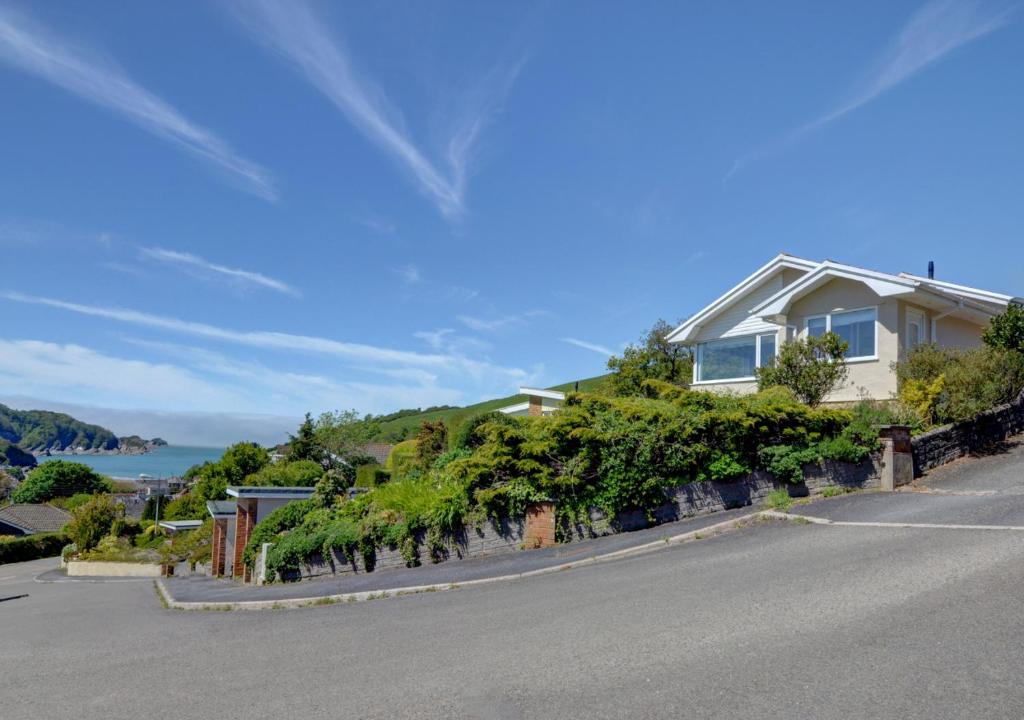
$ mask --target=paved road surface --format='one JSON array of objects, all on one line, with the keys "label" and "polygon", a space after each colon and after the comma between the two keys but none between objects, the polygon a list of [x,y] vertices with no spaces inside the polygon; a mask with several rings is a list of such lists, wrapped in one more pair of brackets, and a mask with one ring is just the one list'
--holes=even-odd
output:
[{"label": "paved road surface", "polygon": [[[42,584],[31,580],[53,561],[0,566],[0,597],[28,592],[30,597],[0,603],[0,716],[15,718],[419,718],[1024,718],[1024,532],[814,525],[774,522],[639,557],[508,584],[354,604],[261,613],[192,613],[162,610],[150,582]],[[824,501],[800,509],[809,514],[861,521],[1024,524],[1024,458],[1019,450],[933,472],[926,486],[955,492],[994,491],[993,495],[860,494]]]}]

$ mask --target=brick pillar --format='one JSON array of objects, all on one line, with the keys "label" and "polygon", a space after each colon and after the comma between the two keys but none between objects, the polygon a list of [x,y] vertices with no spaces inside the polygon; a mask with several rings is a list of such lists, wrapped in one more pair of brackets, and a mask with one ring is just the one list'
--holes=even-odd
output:
[{"label": "brick pillar", "polygon": [[543,416],[543,410],[542,399],[537,396],[529,396],[528,416]]},{"label": "brick pillar", "polygon": [[908,484],[913,481],[913,455],[910,431],[910,427],[895,425],[879,426],[879,435],[883,445],[882,458],[881,489],[891,491],[902,485]]},{"label": "brick pillar", "polygon": [[247,579],[249,574],[243,563],[242,556],[245,547],[251,535],[252,529],[255,524],[256,508],[256,499],[239,499],[236,504],[236,527],[234,553],[233,576]]},{"label": "brick pillar", "polygon": [[555,506],[553,502],[546,501],[528,505],[526,513],[526,522],[525,545],[527,549],[547,547],[555,545]]},{"label": "brick pillar", "polygon": [[213,530],[213,535],[211,557],[211,573],[215,578],[224,575],[225,568],[226,552],[227,519],[215,519]]}]

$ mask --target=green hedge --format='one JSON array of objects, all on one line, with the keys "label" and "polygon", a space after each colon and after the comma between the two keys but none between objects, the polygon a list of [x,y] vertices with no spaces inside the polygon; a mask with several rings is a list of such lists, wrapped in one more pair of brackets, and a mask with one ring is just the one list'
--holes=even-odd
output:
[{"label": "green hedge", "polygon": [[12,563],[59,556],[64,545],[70,542],[69,537],[62,533],[41,533],[17,538],[13,540],[0,542],[0,564]]}]

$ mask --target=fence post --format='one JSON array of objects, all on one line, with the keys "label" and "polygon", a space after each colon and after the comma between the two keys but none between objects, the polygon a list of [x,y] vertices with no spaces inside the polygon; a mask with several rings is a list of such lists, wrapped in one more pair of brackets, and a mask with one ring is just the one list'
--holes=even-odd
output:
[{"label": "fence post", "polygon": [[266,582],[266,563],[268,553],[273,544],[271,543],[263,543],[256,559],[255,568],[255,585],[264,585]]}]

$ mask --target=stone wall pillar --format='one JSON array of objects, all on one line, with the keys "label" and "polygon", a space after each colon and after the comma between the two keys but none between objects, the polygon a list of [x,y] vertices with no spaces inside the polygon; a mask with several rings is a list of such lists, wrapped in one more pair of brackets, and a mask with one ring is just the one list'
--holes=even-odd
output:
[{"label": "stone wall pillar", "polygon": [[555,506],[553,502],[545,501],[532,504],[527,507],[526,514],[525,546],[529,549],[548,547],[555,544]]},{"label": "stone wall pillar", "polygon": [[911,441],[910,428],[906,426],[892,425],[888,425],[879,427],[879,434],[883,445],[882,458],[881,480],[880,485],[881,489],[891,491],[902,485],[908,484],[913,481],[913,453]]}]

